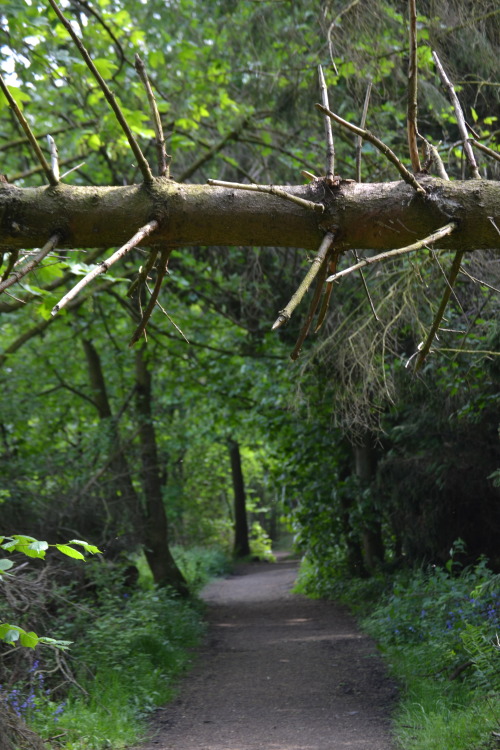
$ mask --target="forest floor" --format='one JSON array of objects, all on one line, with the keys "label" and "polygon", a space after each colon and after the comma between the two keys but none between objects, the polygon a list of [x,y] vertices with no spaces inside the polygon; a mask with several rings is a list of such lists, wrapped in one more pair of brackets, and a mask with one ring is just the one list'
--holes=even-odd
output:
[{"label": "forest floor", "polygon": [[390,733],[390,717],[396,696],[395,685],[388,676],[371,640],[360,632],[345,608],[333,602],[312,599],[290,593],[297,574],[298,563],[282,555],[276,563],[253,563],[239,566],[231,577],[212,582],[202,593],[207,605],[208,632],[193,669],[181,682],[176,700],[156,713],[148,741],[135,750],[343,750],[390,750],[393,746]]}]

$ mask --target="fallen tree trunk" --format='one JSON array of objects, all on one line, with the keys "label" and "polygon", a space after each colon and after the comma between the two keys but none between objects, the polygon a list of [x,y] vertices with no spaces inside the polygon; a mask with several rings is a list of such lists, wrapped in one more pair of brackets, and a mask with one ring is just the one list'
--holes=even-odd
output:
[{"label": "fallen tree trunk", "polygon": [[5,252],[42,246],[54,233],[62,236],[58,248],[77,248],[113,247],[125,243],[137,229],[153,219],[159,220],[159,228],[142,243],[146,246],[245,245],[317,248],[327,230],[334,233],[336,246],[345,249],[386,250],[404,246],[424,237],[452,220],[458,222],[458,229],[440,242],[439,247],[452,250],[500,249],[500,182],[477,180],[451,182],[428,177],[419,180],[428,193],[423,197],[405,182],[373,183],[342,182],[332,188],[322,178],[303,186],[287,186],[283,188],[291,195],[325,205],[323,213],[312,211],[275,195],[207,185],[178,184],[158,178],[150,185],[136,185],[121,187],[84,187],[59,184],[53,187],[19,188],[4,183],[0,188],[0,251]]}]

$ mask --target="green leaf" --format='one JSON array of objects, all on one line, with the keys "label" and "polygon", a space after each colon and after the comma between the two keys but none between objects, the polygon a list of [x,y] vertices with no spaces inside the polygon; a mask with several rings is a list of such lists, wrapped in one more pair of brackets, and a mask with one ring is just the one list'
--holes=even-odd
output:
[{"label": "green leaf", "polygon": [[12,561],[5,559],[1,559],[0,562],[0,575],[4,573],[8,570],[12,568],[14,564]]},{"label": "green leaf", "polygon": [[45,541],[35,541],[28,545],[28,549],[40,552],[47,550],[49,546],[47,542]]},{"label": "green leaf", "polygon": [[62,553],[72,558],[77,559],[86,560],[83,554],[69,546],[64,544],[55,544],[56,548]]},{"label": "green leaf", "polygon": [[81,540],[71,540],[67,543],[70,544],[75,544],[84,547],[85,551],[89,552],[91,554],[101,553],[101,551],[97,546],[93,545]]},{"label": "green leaf", "polygon": [[37,644],[38,644],[40,640],[38,636],[33,631],[27,632],[23,631],[20,635],[20,642],[22,646],[30,648],[35,648]]}]

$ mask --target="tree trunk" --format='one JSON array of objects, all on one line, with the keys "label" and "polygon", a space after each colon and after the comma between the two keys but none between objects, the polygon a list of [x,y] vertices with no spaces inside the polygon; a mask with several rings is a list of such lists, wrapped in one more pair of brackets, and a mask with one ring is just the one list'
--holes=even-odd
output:
[{"label": "tree trunk", "polygon": [[115,528],[113,534],[119,534],[119,530],[123,525],[125,515],[129,515],[130,525],[135,527],[140,538],[141,511],[140,502],[134,487],[126,455],[121,446],[121,440],[116,422],[113,417],[108,397],[100,356],[92,342],[86,339],[82,340],[92,392],[92,399],[95,405],[104,428],[108,431],[108,438],[111,454],[108,462],[109,472],[112,476],[116,504],[120,511],[112,514]]},{"label": "tree trunk", "polygon": [[[384,547],[382,537],[382,526],[378,512],[371,503],[370,507],[364,507],[365,522],[361,532],[365,566],[368,571],[374,571],[384,559]],[[373,436],[371,432],[367,431],[362,435],[362,442],[353,446],[356,474],[366,487],[374,481],[377,463],[377,455]]]},{"label": "tree trunk", "polygon": [[189,592],[186,582],[170,552],[168,537],[168,522],[162,495],[161,473],[159,464],[156,437],[153,421],[151,405],[152,401],[152,388],[151,375],[146,363],[144,350],[141,345],[136,352],[136,375],[137,397],[136,401],[138,418],[142,468],[142,481],[145,505],[145,553],[153,574],[154,582],[161,586],[172,586],[180,595],[187,596]]},{"label": "tree trunk", "polygon": [[233,553],[236,558],[246,557],[250,555],[250,550],[246,506],[246,500],[243,475],[242,471],[240,449],[237,441],[230,439],[228,442],[230,455],[234,495],[234,544]]},{"label": "tree trunk", "polygon": [[419,180],[428,190],[427,196],[417,195],[414,189],[404,182],[374,183],[342,183],[336,188],[329,188],[321,178],[305,186],[285,186],[288,193],[326,206],[323,214],[310,210],[277,196],[238,189],[200,185],[177,184],[156,179],[151,186],[137,185],[121,187],[71,186],[60,183],[57,187],[22,188],[0,184],[0,250],[8,251],[40,247],[56,232],[63,235],[58,247],[84,248],[121,246],[141,227],[153,219],[159,220],[160,228],[143,242],[147,246],[229,245],[298,247],[306,249],[317,249],[326,231],[335,232],[337,246],[344,250],[355,249],[387,250],[411,244],[456,219],[459,228],[439,242],[442,249],[500,249],[500,234],[488,217],[500,216],[500,182],[480,180],[448,181],[427,177]]}]

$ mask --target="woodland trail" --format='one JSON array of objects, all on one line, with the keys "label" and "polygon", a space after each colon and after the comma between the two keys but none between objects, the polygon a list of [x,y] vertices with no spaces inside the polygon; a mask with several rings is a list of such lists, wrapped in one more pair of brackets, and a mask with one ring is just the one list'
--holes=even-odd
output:
[{"label": "woodland trail", "polygon": [[343,607],[332,602],[308,599],[290,592],[297,573],[297,562],[281,558],[276,564],[256,563],[242,566],[229,578],[211,583],[204,591],[209,630],[195,667],[181,683],[177,700],[157,713],[149,741],[136,750],[344,750],[392,750],[389,718],[396,692],[369,638],[359,632],[352,618]]}]

